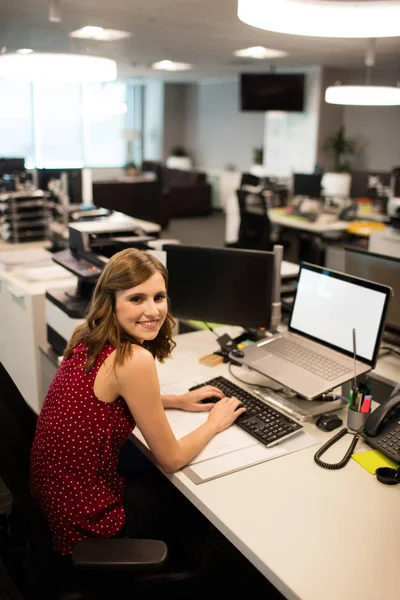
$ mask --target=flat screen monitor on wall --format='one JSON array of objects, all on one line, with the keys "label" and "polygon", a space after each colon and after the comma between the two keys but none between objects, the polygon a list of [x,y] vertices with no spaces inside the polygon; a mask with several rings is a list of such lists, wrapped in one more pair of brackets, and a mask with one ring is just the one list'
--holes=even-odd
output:
[{"label": "flat screen monitor on wall", "polygon": [[241,111],[268,111],[301,112],[304,110],[304,92],[305,78],[304,74],[249,73],[242,73],[240,81],[240,89]]}]

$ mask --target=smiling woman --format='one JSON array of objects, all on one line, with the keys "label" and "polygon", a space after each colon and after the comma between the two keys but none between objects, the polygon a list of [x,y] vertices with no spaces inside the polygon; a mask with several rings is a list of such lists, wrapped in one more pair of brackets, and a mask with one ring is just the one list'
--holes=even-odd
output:
[{"label": "smiling woman", "polygon": [[[126,249],[111,258],[102,272],[93,294],[85,322],[76,329],[67,347],[64,358],[50,386],[38,422],[31,458],[31,490],[51,526],[55,548],[60,554],[70,555],[77,541],[88,538],[107,538],[119,535],[168,538],[165,527],[167,522],[172,531],[192,532],[193,510],[169,482],[154,469],[145,477],[132,476],[125,480],[120,474],[118,467],[120,452],[135,426],[139,427],[160,467],[167,471],[175,471],[191,461],[215,434],[230,426],[244,410],[236,398],[224,398],[221,391],[209,385],[180,396],[161,396],[154,358],[162,361],[169,357],[175,344],[172,339],[173,320],[168,311],[167,289],[168,275],[164,266],[151,255],[136,249]],[[180,440],[175,438],[165,414],[164,408],[209,412],[208,421]],[[221,398],[217,404],[203,401],[213,397]]]}]

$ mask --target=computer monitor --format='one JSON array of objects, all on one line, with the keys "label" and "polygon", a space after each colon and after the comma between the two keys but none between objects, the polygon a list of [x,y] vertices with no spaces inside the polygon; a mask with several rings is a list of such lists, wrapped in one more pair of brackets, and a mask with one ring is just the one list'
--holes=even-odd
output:
[{"label": "computer monitor", "polygon": [[165,205],[163,201],[161,185],[159,181],[140,181],[134,182],[122,181],[93,182],[93,203],[95,206],[117,211],[132,217],[158,223],[163,225],[165,221]]},{"label": "computer monitor", "polygon": [[70,204],[82,204],[82,170],[73,168],[57,169],[51,169],[43,168],[38,170],[38,187],[44,191],[48,191],[48,184],[51,179],[60,179],[62,174],[63,173],[67,173],[68,185],[68,193]]},{"label": "computer monitor", "polygon": [[5,158],[1,157],[0,160],[0,178],[4,175],[9,175],[21,173],[25,171],[25,158]]},{"label": "computer monitor", "polygon": [[274,252],[269,252],[239,249],[217,248],[176,245],[164,245],[167,252],[167,266],[169,275],[168,292],[172,314],[177,318],[241,326],[248,329],[270,328],[274,259]]},{"label": "computer monitor", "polygon": [[345,248],[345,270],[348,274],[379,283],[390,286],[393,291],[393,295],[390,301],[386,319],[386,327],[396,330],[400,333],[400,259],[363,250],[350,248]]},{"label": "computer monitor", "polygon": [[321,198],[321,184],[322,174],[309,174],[295,173],[293,179],[293,196],[305,196],[311,198]]}]

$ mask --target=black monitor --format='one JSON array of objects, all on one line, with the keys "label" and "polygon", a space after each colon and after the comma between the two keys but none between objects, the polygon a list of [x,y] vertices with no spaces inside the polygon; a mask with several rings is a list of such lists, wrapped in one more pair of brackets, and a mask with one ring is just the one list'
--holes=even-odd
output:
[{"label": "black monitor", "polygon": [[123,181],[93,182],[93,203],[95,206],[117,211],[132,217],[158,223],[162,225],[165,223],[166,213],[166,199],[162,197],[162,191],[160,181],[139,181],[135,182]]},{"label": "black monitor", "polygon": [[304,98],[305,78],[304,74],[251,73],[242,73],[240,80],[240,102],[242,111],[264,111],[302,112],[304,109]]},{"label": "black monitor", "polygon": [[4,175],[11,175],[25,172],[25,158],[0,158],[0,178]]},{"label": "black monitor", "polygon": [[389,286],[393,291],[393,297],[391,298],[386,318],[386,327],[400,332],[400,259],[359,249],[345,248],[345,272],[351,275]]},{"label": "black monitor", "polygon": [[168,292],[172,314],[177,318],[241,326],[248,329],[270,328],[274,258],[274,253],[250,250],[174,245],[163,246],[167,253],[167,266],[169,274]]},{"label": "black monitor", "polygon": [[305,196],[311,198],[321,198],[321,187],[322,174],[309,174],[295,173],[293,180],[293,196]]},{"label": "black monitor", "polygon": [[378,178],[382,186],[390,186],[390,173],[388,172],[369,171],[363,172],[351,171],[351,181],[350,196],[351,198],[368,197],[375,199],[376,195],[376,187],[370,187],[374,178]]},{"label": "black monitor", "polygon": [[53,179],[61,179],[62,173],[66,173],[68,180],[68,193],[70,204],[82,204],[82,170],[73,168],[57,169],[51,169],[43,168],[38,170],[38,188],[47,192],[49,181]]}]

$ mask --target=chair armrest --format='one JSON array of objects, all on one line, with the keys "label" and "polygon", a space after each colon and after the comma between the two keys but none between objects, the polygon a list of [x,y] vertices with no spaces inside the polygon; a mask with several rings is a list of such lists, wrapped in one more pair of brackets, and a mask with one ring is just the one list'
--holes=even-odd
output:
[{"label": "chair armrest", "polygon": [[75,567],[81,569],[136,569],[143,570],[147,567],[160,567],[165,561],[167,557],[168,551],[167,545],[162,541],[158,540],[121,538],[120,539],[85,540],[78,543],[75,547],[72,554],[72,562]]}]

